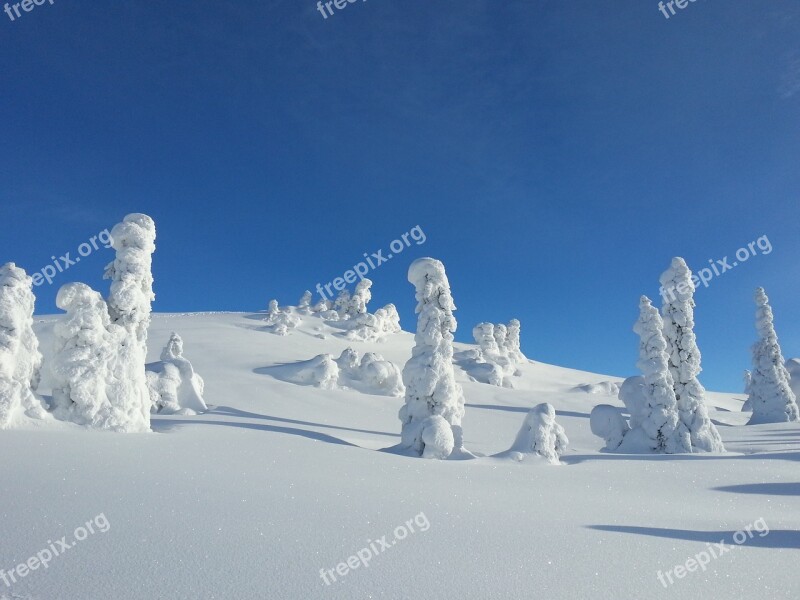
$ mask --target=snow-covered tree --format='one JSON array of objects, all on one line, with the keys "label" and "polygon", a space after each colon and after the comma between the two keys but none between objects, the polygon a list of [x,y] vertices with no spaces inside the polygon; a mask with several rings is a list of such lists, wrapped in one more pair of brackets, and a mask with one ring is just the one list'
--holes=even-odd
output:
[{"label": "snow-covered tree", "polygon": [[500,348],[494,335],[495,327],[493,323],[483,322],[476,325],[473,329],[473,337],[484,355],[496,355],[500,353]]},{"label": "snow-covered tree", "polygon": [[280,311],[277,299],[271,299],[268,304],[267,315],[265,319],[269,324],[272,324],[275,317],[280,314]]},{"label": "snow-covered tree", "polygon": [[[408,279],[416,288],[418,323],[412,356],[403,369],[403,381],[406,387],[405,403],[399,414],[402,425],[400,449],[413,455],[438,458],[471,456],[463,447],[462,419],[464,414],[464,399],[461,387],[456,383],[452,361],[453,355],[453,337],[457,324],[453,312],[455,308],[444,266],[440,261],[430,258],[421,258],[414,261],[409,268]],[[449,438],[446,430],[451,431],[453,441],[452,452],[448,452]],[[446,422],[446,426],[435,417],[440,417]]]},{"label": "snow-covered tree", "polygon": [[301,297],[298,303],[298,311],[308,314],[311,310],[312,292],[308,290],[306,290]]},{"label": "snow-covered tree", "polygon": [[623,442],[625,436],[631,429],[629,424],[620,413],[620,409],[610,405],[605,404],[601,404],[594,407],[590,414],[590,428],[593,434],[603,439],[606,443],[605,448],[612,451],[618,449]]},{"label": "snow-covered tree", "polygon": [[150,322],[151,304],[155,297],[153,292],[152,255],[155,250],[156,231],[154,222],[149,216],[138,213],[128,215],[111,230],[112,246],[116,252],[115,260],[106,267],[105,278],[111,279],[111,288],[108,300],[108,309],[112,323],[119,325],[126,329],[139,349],[143,366],[146,349],[147,331]]},{"label": "snow-covered tree", "polygon": [[673,380],[668,363],[667,344],[662,333],[663,323],[657,309],[653,307],[649,298],[642,296],[640,300],[640,316],[633,330],[640,336],[639,359],[637,366],[642,372],[644,380],[643,390],[646,401],[646,416],[635,424],[647,435],[649,450],[661,453],[679,453],[692,451],[689,431],[679,419],[677,402]]},{"label": "snow-covered tree", "polygon": [[177,333],[173,332],[162,352],[160,362],[147,365],[146,375],[152,403],[151,411],[167,414],[186,414],[191,415],[204,412],[208,409],[203,397],[204,387],[204,381],[195,371],[190,361],[183,357],[183,340]]},{"label": "snow-covered tree", "polygon": [[13,263],[7,263],[0,268],[0,429],[11,426],[20,414],[39,419],[46,418],[46,412],[42,403],[35,393],[39,383],[42,356],[38,349],[38,341],[33,331],[34,296],[32,290],[32,279],[20,268]]},{"label": "snow-covered tree", "polygon": [[515,459],[522,460],[525,455],[535,454],[544,458],[552,464],[559,464],[559,459],[567,449],[568,439],[563,428],[555,419],[556,415],[554,407],[548,403],[543,403],[533,407],[527,415],[513,445],[509,451]]},{"label": "snow-covered tree", "polygon": [[763,288],[758,288],[755,293],[756,313],[756,327],[759,339],[752,347],[753,364],[751,390],[748,398],[753,411],[749,424],[785,422],[794,422],[800,420],[795,396],[790,386],[790,375],[786,368],[774,326],[772,310],[767,296]]},{"label": "snow-covered tree", "polygon": [[521,326],[520,321],[516,319],[512,319],[507,326],[507,345],[509,357],[515,362],[518,363],[527,360],[524,354],[522,353],[520,340]]},{"label": "snow-covered tree", "polygon": [[507,327],[503,324],[499,324],[494,327],[494,335],[498,348],[504,351],[506,350],[507,342]]},{"label": "snow-covered tree", "polygon": [[752,391],[752,373],[748,370],[744,370],[743,380],[744,382],[744,394],[748,397],[743,404],[741,411],[744,412],[752,412],[752,404],[750,398]]},{"label": "snow-covered tree", "polygon": [[705,390],[697,378],[701,370],[701,357],[694,332],[694,309],[695,303],[693,297],[695,286],[692,280],[692,274],[683,258],[677,257],[672,260],[670,267],[659,277],[662,288],[671,292],[664,295],[664,303],[662,309],[664,336],[666,340],[670,371],[672,375],[680,420],[687,428],[691,437],[692,449],[713,452],[724,452],[724,446],[715,425],[711,422],[705,402]]},{"label": "snow-covered tree", "polygon": [[[131,362],[131,354],[139,355],[129,332],[122,326],[111,323],[107,304],[98,293],[82,283],[73,283],[63,286],[58,293],[55,304],[67,313],[54,325],[55,351],[50,365],[53,376],[53,390],[54,412],[58,418],[101,429],[126,432],[149,431],[150,400],[146,385],[142,395],[138,377],[131,377],[135,369]],[[143,361],[140,366],[142,380],[145,380]]]}]

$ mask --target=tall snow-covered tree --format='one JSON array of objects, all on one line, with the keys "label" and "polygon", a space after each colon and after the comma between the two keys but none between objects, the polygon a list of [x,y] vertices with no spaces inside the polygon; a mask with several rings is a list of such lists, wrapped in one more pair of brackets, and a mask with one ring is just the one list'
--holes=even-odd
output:
[{"label": "tall snow-covered tree", "polygon": [[50,367],[53,375],[53,398],[55,415],[59,418],[95,428],[123,432],[141,432],[149,430],[150,400],[146,387],[142,395],[137,374],[139,367],[144,379],[144,362],[138,367],[131,363],[132,356],[138,358],[139,350],[129,351],[134,346],[130,332],[121,325],[111,323],[108,306],[99,293],[81,283],[72,283],[64,286],[57,292],[56,305],[67,313],[54,325],[55,351]]},{"label": "tall snow-covered tree", "polygon": [[679,419],[677,402],[673,380],[668,363],[667,344],[662,333],[663,323],[657,309],[653,307],[649,298],[642,296],[640,300],[640,316],[634,327],[634,331],[640,336],[638,367],[643,374],[644,384],[642,389],[646,403],[645,407],[646,417],[637,420],[636,424],[647,436],[651,450],[662,453],[673,453],[692,452],[689,431]]},{"label": "tall snow-covered tree", "polygon": [[701,357],[694,332],[694,301],[693,296],[695,289],[691,272],[683,258],[674,257],[670,266],[660,277],[660,282],[664,290],[669,290],[670,294],[665,294],[662,310],[664,336],[666,340],[670,371],[672,375],[680,419],[689,431],[693,450],[713,452],[724,452],[724,446],[715,425],[711,422],[705,402],[705,390],[697,378],[701,370]]},{"label": "tall snow-covered tree", "polygon": [[35,393],[39,383],[42,356],[38,349],[38,341],[33,331],[34,296],[32,290],[32,279],[20,268],[13,263],[8,263],[0,267],[0,429],[11,426],[21,413],[39,420],[47,415],[42,403]]},{"label": "tall snow-covered tree", "polygon": [[515,362],[521,362],[526,360],[525,356],[521,351],[520,335],[521,331],[521,325],[519,319],[512,319],[507,326],[507,343],[509,355]]},{"label": "tall snow-covered tree", "polygon": [[800,420],[795,396],[790,386],[790,375],[786,368],[774,326],[773,313],[767,296],[763,288],[758,288],[755,293],[756,313],[756,327],[759,339],[753,346],[753,366],[749,400],[753,413],[748,424],[754,424],[784,422],[794,422]]},{"label": "tall snow-covered tree", "polygon": [[744,389],[744,393],[747,397],[741,409],[742,412],[748,412],[752,411],[752,404],[750,398],[752,391],[752,374],[750,370],[745,369],[743,375]]},{"label": "tall snow-covered tree", "polygon": [[138,213],[128,215],[111,230],[112,246],[116,252],[115,260],[106,267],[105,278],[111,279],[111,288],[108,300],[108,308],[112,323],[122,326],[131,336],[141,355],[143,365],[146,352],[147,330],[150,324],[151,304],[155,297],[153,290],[152,255],[155,250],[156,231],[154,222],[149,216]]},{"label": "tall snow-covered tree", "polygon": [[440,261],[430,258],[421,258],[414,261],[409,268],[408,279],[416,288],[418,322],[412,356],[403,369],[403,381],[406,387],[405,402],[399,414],[402,425],[400,449],[413,455],[435,458],[461,458],[473,456],[463,449],[462,419],[464,414],[464,399],[461,387],[456,383],[452,361],[453,355],[453,337],[457,324],[453,312],[455,308],[444,266]]},{"label": "tall snow-covered tree", "polygon": [[126,410],[136,405],[136,410],[142,409],[149,430],[150,399],[145,372],[147,348],[147,332],[151,317],[151,304],[155,297],[153,290],[152,255],[155,250],[156,229],[153,219],[142,213],[132,213],[124,217],[123,221],[114,226],[111,232],[112,246],[116,252],[115,260],[107,266],[105,277],[111,280],[110,293],[107,303],[111,324],[121,326],[126,331],[126,341],[119,347],[115,363],[115,372],[128,383],[125,397],[135,394],[141,396],[141,400],[128,398]]}]

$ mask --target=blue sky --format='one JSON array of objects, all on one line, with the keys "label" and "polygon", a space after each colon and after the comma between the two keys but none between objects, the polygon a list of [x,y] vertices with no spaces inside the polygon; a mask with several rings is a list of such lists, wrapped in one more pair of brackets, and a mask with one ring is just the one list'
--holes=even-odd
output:
[{"label": "blue sky", "polygon": [[[476,322],[522,320],[524,352],[536,360],[621,376],[635,373],[637,339],[631,330],[641,293],[657,300],[659,275],[678,254],[697,270],[766,234],[773,248],[716,277],[697,294],[697,334],[704,361],[703,382],[710,388],[739,392],[754,336],[752,291],[759,284],[768,289],[785,355],[800,356],[800,321],[798,317],[800,242],[800,5],[790,0],[762,3],[697,1],[667,20],[653,1],[375,0],[354,3],[324,20],[312,0],[154,3],[127,1],[106,4],[55,0],[12,20],[0,12],[2,124],[0,174],[0,262],[13,261],[33,273],[132,212],[148,212],[158,223],[155,311],[259,310],[273,297],[294,304],[304,289],[327,282],[418,224],[428,238],[372,271],[374,308],[391,301],[398,306],[405,329],[414,329],[413,290],[404,277],[410,261],[425,254],[443,260],[451,280],[460,326],[457,339],[467,341]],[[37,290],[37,313],[54,313],[57,286],[78,279],[106,292],[100,274],[112,251],[100,249]]]}]

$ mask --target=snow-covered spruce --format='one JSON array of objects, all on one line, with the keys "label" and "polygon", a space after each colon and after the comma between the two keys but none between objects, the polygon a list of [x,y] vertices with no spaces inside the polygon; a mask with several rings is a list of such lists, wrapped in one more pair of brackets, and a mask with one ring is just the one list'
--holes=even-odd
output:
[{"label": "snow-covered spruce", "polygon": [[33,331],[34,296],[32,290],[32,279],[20,268],[13,263],[7,263],[0,268],[0,429],[14,425],[23,415],[36,419],[44,419],[47,414],[41,401],[35,393],[39,383],[42,356],[38,349],[38,341]]},{"label": "snow-covered spruce", "polygon": [[701,357],[694,333],[694,301],[693,296],[695,288],[691,272],[683,258],[674,257],[670,266],[660,277],[660,282],[664,291],[664,303],[662,309],[664,336],[666,340],[670,366],[678,408],[679,418],[689,431],[693,450],[713,452],[724,452],[724,446],[715,425],[711,422],[705,402],[705,390],[697,378],[701,370]]},{"label": "snow-covered spruce", "polygon": [[183,355],[183,340],[177,333],[172,332],[167,344],[161,354],[160,361],[146,365],[146,376],[151,399],[151,411],[166,414],[175,414],[192,415],[202,413],[208,409],[203,397],[204,387],[203,379],[194,370],[192,365]]},{"label": "snow-covered spruce", "polygon": [[478,347],[477,353],[469,351],[460,353],[458,357],[459,364],[469,375],[473,380],[498,386],[513,388],[513,382],[512,377],[519,375],[518,363],[526,359],[521,352],[519,343],[520,325],[519,320],[513,319],[508,326],[484,322],[477,325],[473,328],[473,336]]},{"label": "snow-covered spruce", "polygon": [[759,339],[752,347],[753,364],[751,390],[748,399],[753,412],[748,424],[795,422],[800,420],[796,398],[790,386],[790,375],[785,365],[778,339],[775,331],[771,306],[763,288],[758,288],[755,293],[756,313],[756,327]]},{"label": "snow-covered spruce", "polygon": [[[440,261],[430,258],[421,258],[414,261],[409,268],[408,279],[416,288],[418,323],[412,355],[403,370],[403,381],[406,387],[405,404],[398,413],[402,424],[401,442],[397,450],[411,455],[440,458],[462,458],[473,457],[463,447],[462,419],[464,415],[464,399],[462,390],[455,380],[453,364],[453,335],[458,325],[453,314],[455,308],[444,266]],[[449,438],[445,431],[449,426],[454,444],[449,453]],[[431,418],[439,415],[447,424],[446,428],[440,420]]]},{"label": "snow-covered spruce", "polygon": [[301,297],[298,303],[298,311],[304,314],[308,314],[312,312],[311,306],[312,296],[312,291],[306,290]]},{"label": "snow-covered spruce", "polygon": [[54,413],[57,418],[100,429],[127,432],[149,431],[150,402],[146,387],[143,361],[139,367],[144,388],[144,396],[141,392],[138,377],[130,377],[136,365],[131,364],[131,357],[139,355],[129,333],[123,326],[111,323],[107,304],[98,293],[82,283],[71,283],[62,287],[57,294],[56,305],[67,313],[54,325],[55,351],[50,366],[53,378],[53,393]]},{"label": "snow-covered spruce", "polygon": [[[141,399],[135,401],[136,409],[143,408],[147,426],[149,430],[149,409],[150,401],[144,368],[147,351],[147,332],[151,318],[151,304],[155,297],[153,292],[152,255],[155,250],[156,229],[154,222],[149,216],[137,212],[127,216],[111,230],[112,246],[116,252],[115,260],[106,267],[105,278],[111,280],[110,292],[107,303],[111,324],[121,326],[126,332],[126,340],[118,347],[115,373],[127,390],[122,396],[139,395]],[[131,430],[139,430],[138,419],[136,424],[131,424]],[[127,404],[125,410],[133,409],[133,404]],[[134,399],[127,399],[128,403],[134,403]]]},{"label": "snow-covered spruce", "polygon": [[800,359],[796,358],[792,358],[787,360],[785,364],[787,370],[790,378],[789,382],[796,399],[800,399]]},{"label": "snow-covered spruce", "polygon": [[345,338],[356,341],[381,341],[388,335],[401,331],[399,314],[394,304],[390,303],[379,309],[373,314],[367,312],[360,314],[340,324],[346,329]]},{"label": "snow-covered spruce", "polygon": [[567,449],[568,439],[563,428],[555,419],[556,415],[554,407],[548,403],[543,403],[533,407],[527,415],[513,445],[507,453],[516,460],[521,460],[530,455],[537,455],[542,457],[552,464],[559,464],[559,459]]},{"label": "snow-covered spruce", "polygon": [[752,404],[750,398],[752,391],[752,373],[748,370],[744,370],[743,378],[744,384],[744,394],[748,397],[743,404],[741,410],[743,412],[752,412]]},{"label": "snow-covered spruce", "polygon": [[277,300],[271,299],[268,305],[267,315],[265,319],[267,331],[280,336],[285,336],[300,323],[300,318],[292,313],[291,308],[287,307],[283,308],[279,308]]}]

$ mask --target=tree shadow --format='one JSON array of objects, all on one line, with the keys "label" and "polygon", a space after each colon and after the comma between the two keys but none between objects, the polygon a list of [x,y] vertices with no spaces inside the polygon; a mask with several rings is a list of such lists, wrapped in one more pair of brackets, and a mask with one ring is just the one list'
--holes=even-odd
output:
[{"label": "tree shadow", "polygon": [[391,437],[399,437],[399,434],[379,431],[338,426],[286,418],[259,414],[241,410],[226,406],[219,406],[204,414],[217,414],[243,418],[258,419],[262,419],[291,424],[333,429]]},{"label": "tree shadow", "polygon": [[774,483],[747,484],[724,486],[713,488],[711,490],[736,493],[751,494],[757,494],[783,496],[800,496],[800,483],[794,482],[776,482]]},{"label": "tree shadow", "polygon": [[624,454],[606,451],[602,451],[598,454],[585,454],[565,455],[561,457],[561,461],[568,464],[579,464],[585,462],[609,460],[634,461],[665,461],[720,460],[777,460],[800,461],[800,452],[784,452],[780,451],[751,454],[708,454],[704,453],[686,454]]},{"label": "tree shadow", "polygon": [[234,427],[299,436],[318,441],[339,445],[359,447],[349,442],[323,433],[294,428],[274,426],[272,425],[233,421],[218,421],[203,419],[169,419],[161,417],[152,417],[151,426],[153,430],[159,433],[164,433],[181,426],[201,424]]},{"label": "tree shadow", "polygon": [[746,540],[742,543],[737,545],[734,540],[735,531],[702,531],[632,526],[610,525],[591,525],[586,527],[591,530],[639,535],[714,544],[724,541],[729,549],[739,545],[748,547],[778,549],[800,549],[800,532],[793,530],[769,530],[764,527],[762,532],[757,531],[755,527],[751,527],[753,535],[752,539],[745,531]]},{"label": "tree shadow", "polygon": [[[531,409],[533,407],[517,407],[497,405],[475,404],[466,403],[464,407],[491,410],[496,410],[510,412],[523,413],[527,414]],[[564,410],[556,410],[556,416],[588,418],[590,414]]]}]

